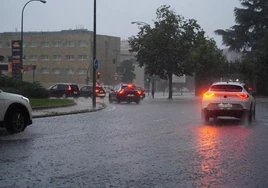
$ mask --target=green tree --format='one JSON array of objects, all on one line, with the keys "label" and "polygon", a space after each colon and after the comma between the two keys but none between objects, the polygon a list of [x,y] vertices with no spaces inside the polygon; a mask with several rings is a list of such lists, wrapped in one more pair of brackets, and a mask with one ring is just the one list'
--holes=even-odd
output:
[{"label": "green tree", "polygon": [[268,77],[265,71],[268,67],[268,63],[267,58],[268,57],[267,48],[268,16],[268,4],[267,0],[240,0],[242,7],[234,9],[236,25],[233,26],[229,29],[224,30],[220,29],[215,31],[215,33],[222,36],[222,40],[224,45],[228,46],[232,50],[239,51],[243,53],[243,62],[241,65],[241,70],[244,75],[252,78],[250,79],[257,79],[257,83],[259,92],[263,94],[268,94]]},{"label": "green tree", "polygon": [[134,82],[132,81],[136,78],[136,74],[134,73],[135,69],[135,66],[133,65],[133,61],[129,59],[130,60],[124,60],[120,66],[119,69],[122,75],[122,79],[121,77],[122,82]]},{"label": "green tree", "polygon": [[151,75],[159,75],[163,79],[168,79],[169,83],[169,99],[172,99],[172,75],[182,76],[183,74],[190,75],[192,74],[191,66],[188,66],[187,61],[192,50],[194,49],[197,36],[201,29],[196,20],[192,19],[187,20],[183,17],[176,14],[168,5],[163,5],[157,9],[156,14],[156,20],[154,20],[154,28],[152,28],[148,25],[141,26],[139,33],[135,36],[130,37],[129,40],[130,48],[131,46],[130,52],[137,52],[136,57],[140,67],[145,66],[145,73]]},{"label": "green tree", "polygon": [[192,66],[194,66],[195,78],[195,82],[196,90],[195,88],[196,95],[200,95],[201,94],[208,89],[208,88],[212,83],[212,82],[220,80],[220,77],[224,76],[224,74],[228,69],[228,63],[226,59],[223,55],[221,50],[217,47],[216,43],[213,39],[209,39],[204,37],[204,33],[200,33],[196,47],[192,52],[190,56],[189,61]]}]

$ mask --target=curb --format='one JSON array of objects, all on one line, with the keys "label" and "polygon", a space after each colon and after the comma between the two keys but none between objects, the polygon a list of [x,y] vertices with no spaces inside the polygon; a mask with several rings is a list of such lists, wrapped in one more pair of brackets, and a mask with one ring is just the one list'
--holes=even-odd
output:
[{"label": "curb", "polygon": [[87,109],[74,111],[66,112],[60,112],[54,113],[56,112],[46,114],[44,115],[33,115],[33,119],[39,118],[50,117],[61,116],[75,114],[87,113],[92,112],[96,112],[104,109],[108,106],[107,105],[103,103],[98,103],[100,104],[100,108],[92,109]]},{"label": "curb", "polygon": [[54,106],[48,107],[50,106],[44,107],[35,107],[31,109],[33,110],[37,110],[50,109],[64,107],[74,106],[77,105],[75,102],[71,104],[62,105]]}]

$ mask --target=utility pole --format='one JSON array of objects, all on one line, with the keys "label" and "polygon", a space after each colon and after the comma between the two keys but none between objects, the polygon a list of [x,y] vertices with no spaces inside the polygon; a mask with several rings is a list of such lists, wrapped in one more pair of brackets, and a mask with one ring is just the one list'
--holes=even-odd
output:
[{"label": "utility pole", "polygon": [[[92,62],[93,64],[96,59],[96,0],[94,0],[94,13],[93,30],[93,60]],[[91,66],[93,67],[93,75],[92,73],[93,79],[92,78],[93,82],[93,90],[92,101],[93,109],[97,108],[96,107],[96,92],[95,94],[96,86],[96,71],[95,66]]]}]

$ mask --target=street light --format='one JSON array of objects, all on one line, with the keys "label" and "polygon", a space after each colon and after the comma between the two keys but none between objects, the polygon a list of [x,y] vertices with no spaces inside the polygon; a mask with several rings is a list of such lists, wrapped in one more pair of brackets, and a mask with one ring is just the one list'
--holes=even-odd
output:
[{"label": "street light", "polygon": [[144,25],[148,25],[149,27],[149,24],[145,22],[141,21],[132,21],[131,24]]},{"label": "street light", "polygon": [[[21,44],[20,59],[21,65],[20,69],[23,69],[23,18],[24,10],[28,3],[29,4],[30,2],[37,1],[38,1],[44,4],[47,2],[44,0],[31,0],[29,1],[23,6],[21,18]],[[21,76],[20,80],[22,81],[23,77],[22,79],[22,74],[23,74],[21,71]]]}]

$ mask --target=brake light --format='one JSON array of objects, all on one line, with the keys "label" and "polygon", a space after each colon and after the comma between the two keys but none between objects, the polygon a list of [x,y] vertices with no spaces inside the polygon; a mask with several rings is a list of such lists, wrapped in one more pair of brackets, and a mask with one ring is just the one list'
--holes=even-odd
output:
[{"label": "brake light", "polygon": [[141,91],[139,90],[137,91],[139,95],[141,95]]},{"label": "brake light", "polygon": [[67,90],[70,91],[72,90],[70,86],[69,85]]},{"label": "brake light", "polygon": [[132,88],[134,86],[132,84],[128,84],[127,86],[128,88]]},{"label": "brake light", "polygon": [[244,93],[240,94],[237,94],[237,96],[243,99],[245,99],[249,97],[249,95]]},{"label": "brake light", "polygon": [[203,94],[203,97],[208,98],[212,98],[215,94],[211,92],[207,92]]},{"label": "brake light", "polygon": [[96,89],[95,92],[97,93],[101,90],[98,89]]},{"label": "brake light", "polygon": [[124,90],[122,89],[117,93],[122,94],[124,93]]}]

